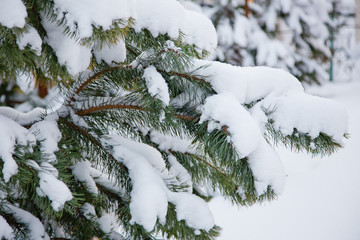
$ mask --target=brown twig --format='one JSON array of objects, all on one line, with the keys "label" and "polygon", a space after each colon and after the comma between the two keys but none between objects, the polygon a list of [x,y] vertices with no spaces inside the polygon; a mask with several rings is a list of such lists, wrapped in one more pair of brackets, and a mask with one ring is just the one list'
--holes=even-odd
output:
[{"label": "brown twig", "polygon": [[[106,73],[123,68],[127,69],[131,69],[133,67],[130,65],[119,65],[119,66],[108,68],[101,71],[95,74],[89,78],[79,86],[80,87],[76,90],[74,95],[77,94],[79,94],[87,85],[100,77]],[[69,103],[75,100],[73,95],[68,103],[69,106]]]},{"label": "brown twig", "polygon": [[204,159],[203,159],[196,155],[186,152],[184,154],[193,158],[204,163],[215,170],[216,171],[226,177],[228,177],[227,175],[218,168],[213,165]]},{"label": "brown twig", "polygon": [[82,116],[99,111],[113,109],[123,109],[140,110],[145,111],[145,108],[139,106],[133,105],[127,105],[117,104],[115,105],[109,105],[97,106],[82,110],[78,111],[76,114],[80,116]]},{"label": "brown twig", "polygon": [[[97,106],[81,110],[75,113],[78,114],[76,115],[82,116],[96,112],[105,110],[116,109],[138,110],[143,111],[148,111],[143,107],[138,106],[134,105],[130,105],[117,104],[113,105],[109,105]],[[199,117],[194,117],[185,115],[173,114],[174,117],[178,119],[190,121],[198,121],[199,119]]]},{"label": "brown twig", "polygon": [[226,135],[228,136],[229,134],[226,126],[222,126],[222,128]]},{"label": "brown twig", "polygon": [[189,79],[195,80],[203,83],[210,84],[203,79],[198,77],[197,77],[182,73],[175,72],[173,71],[167,72],[163,70],[156,70],[163,73],[167,73],[171,75],[174,75],[182,77]]},{"label": "brown twig", "polygon": [[185,115],[174,114],[173,116],[178,119],[186,120],[188,121],[192,121],[196,122],[199,121],[200,118],[198,117],[193,117]]}]

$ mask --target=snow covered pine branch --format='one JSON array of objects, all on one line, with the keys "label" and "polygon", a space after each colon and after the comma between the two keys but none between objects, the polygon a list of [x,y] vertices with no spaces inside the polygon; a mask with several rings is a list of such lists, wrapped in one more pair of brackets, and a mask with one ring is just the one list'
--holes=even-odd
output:
[{"label": "snow covered pine branch", "polygon": [[282,70],[263,67],[237,67],[223,63],[200,60],[215,50],[217,37],[212,23],[202,14],[186,9],[176,0],[109,0],[105,1],[35,0],[1,0],[0,5],[0,81],[14,82],[22,73],[34,80],[55,81],[61,93],[61,104],[57,108],[44,110],[37,108],[25,114],[8,107],[0,107],[0,239],[90,239],[95,236],[104,239],[153,239],[157,236],[178,239],[215,239],[220,233],[205,202],[216,192],[237,204],[248,205],[273,198],[284,190],[285,173],[272,145],[282,142],[295,150],[304,150],[314,154],[329,154],[340,148],[347,129],[346,111],[335,102],[306,94],[297,79]]}]

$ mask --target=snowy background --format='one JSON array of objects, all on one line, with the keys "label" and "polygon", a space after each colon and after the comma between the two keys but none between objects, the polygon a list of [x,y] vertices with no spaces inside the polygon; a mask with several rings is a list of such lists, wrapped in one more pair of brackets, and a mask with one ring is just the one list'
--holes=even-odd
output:
[{"label": "snowy background", "polygon": [[220,240],[235,240],[239,239],[250,240],[326,240],[360,240],[360,80],[348,83],[327,84],[319,88],[313,88],[306,90],[312,94],[330,98],[338,101],[344,105],[348,111],[350,124],[350,139],[345,141],[345,148],[329,157],[313,157],[304,153],[295,153],[282,148],[277,148],[282,160],[287,174],[287,180],[284,192],[277,200],[260,205],[249,207],[233,207],[230,202],[218,197],[212,200],[210,204],[217,224],[223,228]]}]

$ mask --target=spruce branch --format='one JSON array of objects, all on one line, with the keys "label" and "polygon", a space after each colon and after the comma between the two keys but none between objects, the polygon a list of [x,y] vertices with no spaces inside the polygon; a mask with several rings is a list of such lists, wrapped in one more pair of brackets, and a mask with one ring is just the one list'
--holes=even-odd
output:
[{"label": "spruce branch", "polygon": [[174,114],[173,116],[178,119],[185,120],[192,122],[198,122],[200,119],[200,117],[195,117],[186,115]]},{"label": "spruce branch", "polygon": [[204,164],[212,169],[221,175],[235,186],[233,187],[234,191],[234,192],[240,187],[239,185],[235,183],[233,178],[217,167],[212,164],[208,161],[201,157],[195,154],[190,153],[188,152],[182,153],[171,150],[168,151],[172,154],[174,154],[178,153],[183,154],[203,164]]},{"label": "spruce branch", "polygon": [[[295,127],[291,135],[285,135],[280,131],[275,129],[273,123],[270,119],[266,125],[265,139],[270,143],[271,141],[275,145],[282,143],[285,147],[289,147],[292,151],[293,150],[300,152],[304,150],[308,153],[311,153],[313,156],[318,155],[322,156],[329,155],[337,151],[344,146],[340,145],[342,144],[335,142],[332,137],[324,133],[320,132],[316,138],[312,139],[308,134],[299,132]],[[345,133],[345,139],[347,136]]]},{"label": "spruce branch", "polygon": [[173,71],[168,72],[166,71],[157,69],[159,72],[164,73],[171,74],[169,75],[174,75],[188,79],[198,81],[202,83],[207,84],[210,86],[210,83],[209,83],[203,79],[195,76],[193,76],[189,74],[181,73]]},{"label": "spruce branch", "polygon": [[75,100],[75,95],[79,94],[87,85],[94,81],[98,79],[105,74],[109,72],[123,68],[127,69],[131,69],[133,67],[130,65],[119,65],[117,66],[105,69],[93,75],[85,81],[75,90],[73,95],[68,102],[67,106],[68,105]]},{"label": "spruce branch", "polygon": [[213,165],[209,162],[202,158],[194,154],[188,153],[190,152],[185,152],[184,154],[193,158],[197,160],[202,162],[216,171],[222,175],[226,177],[228,177],[227,175],[218,168]]},{"label": "spruce branch", "polygon": [[142,107],[134,105],[124,105],[120,104],[112,105],[111,104],[107,105],[97,106],[89,108],[76,112],[77,115],[82,116],[96,112],[101,111],[113,109],[121,109],[134,110],[138,110],[145,111],[146,109]]},{"label": "spruce branch", "polygon": [[72,129],[76,131],[87,138],[94,144],[105,152],[106,152],[109,157],[114,161],[117,162],[120,167],[127,172],[128,171],[125,165],[124,165],[116,160],[114,156],[106,150],[103,146],[97,139],[84,129],[77,125],[62,118],[60,121],[68,126]]},{"label": "spruce branch", "polygon": [[[115,105],[109,104],[105,105],[104,105],[87,108],[76,112],[77,115],[82,116],[83,116],[100,111],[102,111],[114,109],[118,109],[135,110],[151,112],[151,110],[147,110],[146,108],[140,106],[134,105],[114,104]],[[193,122],[198,122],[200,118],[198,117],[194,117],[186,115],[174,114],[172,114],[172,116],[178,119],[185,120]]]}]

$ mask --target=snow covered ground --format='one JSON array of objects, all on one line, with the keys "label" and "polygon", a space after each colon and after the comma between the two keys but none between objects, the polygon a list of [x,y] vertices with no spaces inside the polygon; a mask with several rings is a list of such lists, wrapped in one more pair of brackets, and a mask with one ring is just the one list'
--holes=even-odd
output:
[{"label": "snow covered ground", "polygon": [[304,153],[293,153],[286,149],[280,148],[278,149],[287,174],[287,180],[284,192],[277,200],[260,205],[239,208],[232,206],[230,202],[226,201],[219,197],[212,200],[210,204],[217,224],[223,228],[220,240],[353,240],[360,240],[360,81],[355,82],[331,84],[318,88],[308,89],[310,93],[335,99],[345,105],[348,111],[350,126],[349,131],[351,138],[345,141],[345,148],[329,157],[322,158],[318,157],[314,158]]}]

